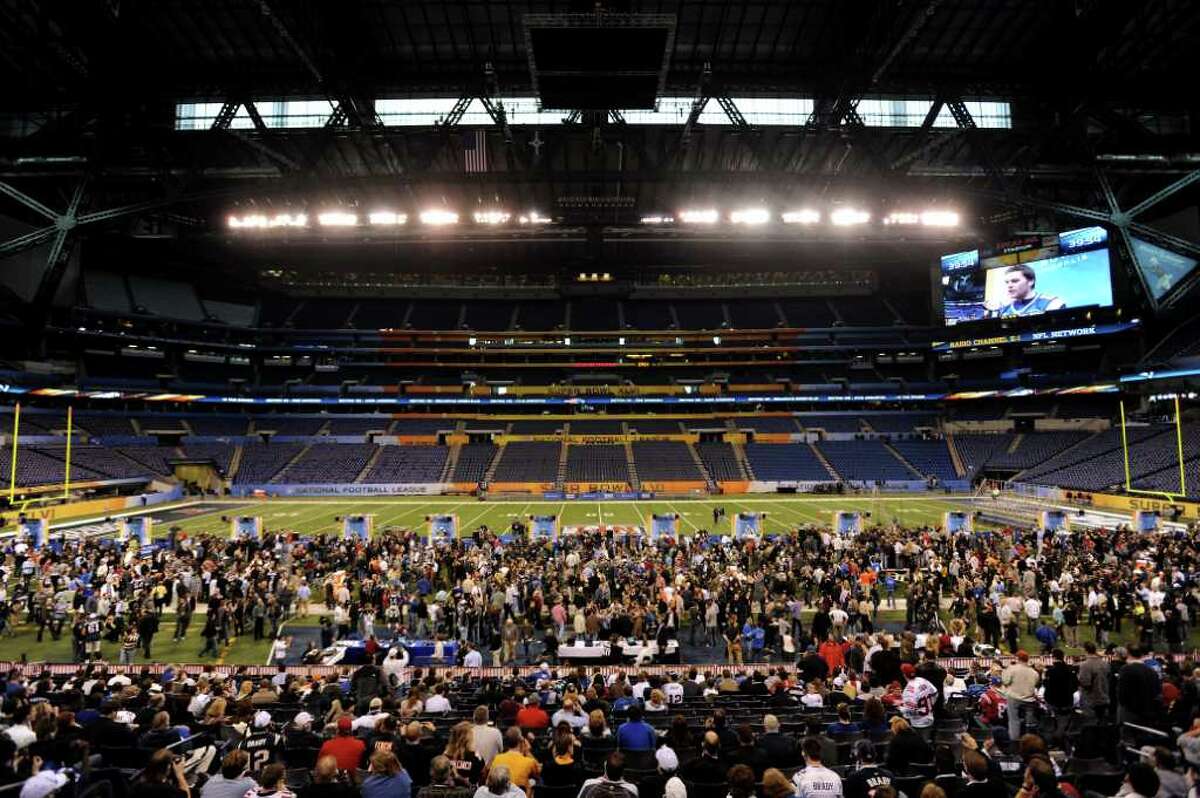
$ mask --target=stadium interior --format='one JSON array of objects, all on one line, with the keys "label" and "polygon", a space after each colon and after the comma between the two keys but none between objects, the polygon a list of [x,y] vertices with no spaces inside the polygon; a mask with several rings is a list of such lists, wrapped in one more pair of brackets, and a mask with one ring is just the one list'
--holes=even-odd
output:
[{"label": "stadium interior", "polygon": [[[1186,85],[1200,40],[1200,8],[1178,0],[585,0],[137,1],[0,0],[0,538],[0,636],[12,636],[0,733],[0,794],[160,798],[332,798],[331,783],[368,798],[611,798],[623,783],[648,798],[897,798],[989,798],[1135,794],[1190,798],[1200,774],[1198,679],[1185,609],[1180,635],[1119,633],[1165,603],[1199,611],[1200,432],[1200,96]],[[583,740],[574,775],[509,781],[428,769],[477,704],[490,707],[492,728],[532,732],[515,745],[551,771],[564,741],[518,721],[514,700],[584,706],[564,691],[599,642],[590,623],[599,585],[604,652],[598,708],[615,737]],[[749,629],[774,591],[801,631],[845,605],[855,626],[859,567],[899,577],[902,606],[836,637],[779,633],[749,653],[708,637],[700,574],[710,535],[730,538],[726,562],[758,604],[720,601],[720,625]],[[1008,692],[1035,646],[1043,692],[1056,663],[1022,600],[1039,600],[1080,678],[1089,659],[1061,616],[1073,583],[1092,593],[1086,618],[1113,678],[1112,714],[1082,692],[1073,706]],[[382,623],[389,595],[458,596],[474,576],[500,591],[496,619]],[[332,776],[316,762],[344,734],[332,702],[370,746],[412,719],[428,721],[397,765],[411,780],[401,789],[381,746]],[[122,745],[27,722],[43,701],[57,713],[143,735]],[[533,623],[520,650],[501,622],[583,590],[577,618]],[[236,797],[221,761],[265,728],[277,733]],[[649,569],[647,628],[617,564],[646,545],[664,558]],[[866,678],[884,628],[916,671],[878,685]],[[1008,589],[1018,602],[1008,647],[971,614],[986,593],[1000,606]],[[1155,711],[1116,698],[1155,650]],[[654,717],[650,697],[692,666],[715,672]],[[191,640],[173,597],[193,567],[205,590]],[[860,724],[870,689],[906,727],[876,734]],[[147,638],[150,595],[177,632],[156,657]],[[227,599],[255,618],[255,638],[214,624]],[[611,665],[650,687],[631,714]],[[293,544],[311,582],[313,610],[296,605]],[[922,680],[938,692],[927,716],[898,694]],[[197,680],[231,708],[227,717],[196,712]],[[623,728],[647,713],[655,744],[631,747]],[[894,772],[867,791],[852,773],[885,762]],[[402,708],[423,686],[454,710]],[[990,694],[1007,695],[1014,721],[987,715]],[[1117,596],[1111,640],[1095,594]],[[276,691],[246,711],[242,683]],[[375,601],[382,650],[360,614]],[[908,762],[887,749],[915,731]],[[693,745],[668,746],[682,719]],[[814,770],[823,762],[839,777],[836,792]],[[782,732],[787,751],[760,742]]]}]

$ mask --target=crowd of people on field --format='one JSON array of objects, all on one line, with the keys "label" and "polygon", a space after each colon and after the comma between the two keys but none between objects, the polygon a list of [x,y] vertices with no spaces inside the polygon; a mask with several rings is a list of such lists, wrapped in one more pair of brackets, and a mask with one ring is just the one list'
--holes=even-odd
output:
[{"label": "crowd of people on field", "polygon": [[[1122,641],[1178,653],[1184,649],[1197,608],[1195,534],[1145,535],[1129,530],[1085,530],[1044,538],[1031,530],[995,530],[953,535],[938,529],[892,524],[847,536],[811,526],[777,537],[736,539],[699,532],[676,539],[597,531],[546,541],[479,530],[447,547],[405,530],[388,532],[368,541],[339,539],[332,535],[300,538],[283,530],[259,540],[175,534],[148,557],[108,541],[76,541],[36,550],[19,541],[8,544],[0,574],[0,631],[10,633],[19,622],[35,626],[38,641],[70,634],[76,659],[151,660],[160,627],[176,641],[198,639],[197,657],[214,656],[235,637],[277,640],[284,620],[320,609],[320,648],[352,635],[374,643],[398,638],[460,641],[459,654],[468,665],[538,660],[555,661],[559,646],[576,641],[675,639],[693,646],[719,647],[729,663],[790,660],[833,641],[870,649],[882,628],[903,628],[940,655],[973,656],[1037,645],[1044,652],[1092,639],[1101,649]],[[852,660],[849,667],[861,675],[866,664]]]}]

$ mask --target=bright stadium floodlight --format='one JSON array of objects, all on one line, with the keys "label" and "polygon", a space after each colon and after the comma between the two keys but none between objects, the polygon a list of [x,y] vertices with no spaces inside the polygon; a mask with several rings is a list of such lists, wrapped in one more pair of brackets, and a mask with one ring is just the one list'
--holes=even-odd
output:
[{"label": "bright stadium floodlight", "polygon": [[407,223],[407,214],[384,210],[376,211],[370,213],[368,219],[370,224],[376,226],[398,226]]},{"label": "bright stadium floodlight", "polygon": [[531,211],[530,213],[521,215],[519,218],[519,224],[547,224],[553,220],[549,217],[541,215],[538,211]]},{"label": "bright stadium floodlight", "polygon": [[830,221],[836,226],[849,226],[863,224],[867,223],[870,219],[870,215],[867,211],[850,208],[840,208],[831,212]]},{"label": "bright stadium floodlight", "polygon": [[785,224],[812,224],[819,223],[821,219],[821,212],[811,209],[801,209],[799,210],[786,212],[782,214],[782,219]]},{"label": "bright stadium floodlight", "polygon": [[273,228],[278,227],[306,227],[308,219],[306,214],[300,213],[296,214],[280,213],[271,218],[268,226]]},{"label": "bright stadium floodlight", "polygon": [[755,226],[765,224],[770,220],[771,216],[770,211],[764,208],[749,208],[733,211],[730,215],[730,223],[751,226]]},{"label": "bright stadium floodlight", "polygon": [[670,216],[654,214],[656,215],[650,215],[642,216],[640,220],[641,224],[650,225],[657,225],[671,223],[675,220]]},{"label": "bright stadium floodlight", "polygon": [[719,217],[718,211],[714,209],[695,209],[681,211],[678,215],[679,220],[686,224],[714,224],[718,221]]},{"label": "bright stadium floodlight", "polygon": [[252,214],[241,217],[232,216],[228,217],[228,226],[232,229],[266,228],[270,222],[265,215],[257,214]]},{"label": "bright stadium floodlight", "polygon": [[511,213],[500,210],[487,210],[485,211],[476,211],[473,215],[474,221],[479,224],[494,225],[500,225],[508,222],[511,217]]},{"label": "bright stadium floodlight", "polygon": [[913,225],[917,224],[922,220],[919,214],[911,212],[892,212],[882,221],[886,225]]},{"label": "bright stadium floodlight", "polygon": [[356,213],[340,211],[330,211],[318,215],[318,222],[320,226],[327,227],[346,227],[358,225],[358,216]]},{"label": "bright stadium floodlight", "polygon": [[960,218],[959,213],[952,211],[929,210],[920,214],[921,225],[939,227],[953,227],[959,224]]},{"label": "bright stadium floodlight", "polygon": [[420,221],[424,224],[432,226],[443,226],[457,224],[459,220],[459,216],[456,212],[445,210],[431,209],[420,212]]}]

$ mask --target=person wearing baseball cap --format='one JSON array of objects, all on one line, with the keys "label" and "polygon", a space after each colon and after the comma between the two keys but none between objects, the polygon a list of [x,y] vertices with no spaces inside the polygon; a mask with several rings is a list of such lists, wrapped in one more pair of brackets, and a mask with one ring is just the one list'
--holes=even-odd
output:
[{"label": "person wearing baseball cap", "polygon": [[300,711],[284,731],[284,747],[291,749],[319,749],[323,742],[321,736],[312,731],[313,716],[305,711]]},{"label": "person wearing baseball cap", "polygon": [[336,726],[337,730],[336,736],[323,744],[319,751],[318,758],[328,755],[336,759],[340,771],[354,772],[361,761],[365,750],[365,743],[353,736],[353,722],[350,716],[344,715],[338,719]]}]

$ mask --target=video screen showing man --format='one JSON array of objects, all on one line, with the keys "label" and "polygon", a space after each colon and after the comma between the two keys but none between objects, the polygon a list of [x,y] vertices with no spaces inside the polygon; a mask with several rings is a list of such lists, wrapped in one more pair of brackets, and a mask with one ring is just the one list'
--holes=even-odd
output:
[{"label": "video screen showing man", "polygon": [[991,306],[986,313],[986,318],[1007,318],[1036,315],[1066,308],[1066,304],[1060,297],[1040,294],[1036,289],[1036,271],[1026,263],[1009,267],[1004,271],[1003,284],[1008,302],[996,308]]}]

